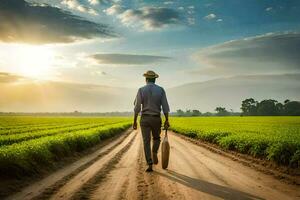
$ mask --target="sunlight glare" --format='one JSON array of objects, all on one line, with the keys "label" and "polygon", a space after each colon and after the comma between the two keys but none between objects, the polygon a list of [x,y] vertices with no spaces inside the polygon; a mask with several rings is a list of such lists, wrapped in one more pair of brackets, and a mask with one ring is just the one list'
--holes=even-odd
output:
[{"label": "sunlight glare", "polygon": [[21,45],[16,48],[16,59],[15,61],[18,71],[21,75],[37,79],[43,79],[49,77],[50,77],[51,73],[52,72],[51,67],[54,61],[54,53],[49,47],[43,46]]}]

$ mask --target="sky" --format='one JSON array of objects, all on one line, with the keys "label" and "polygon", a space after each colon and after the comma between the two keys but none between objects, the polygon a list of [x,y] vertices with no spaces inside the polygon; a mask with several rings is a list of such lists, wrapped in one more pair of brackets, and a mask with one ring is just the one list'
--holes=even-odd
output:
[{"label": "sky", "polygon": [[[158,84],[166,88],[173,88],[184,84],[223,79],[242,76],[281,75],[300,73],[300,1],[295,0],[169,0],[43,0],[0,0],[0,89],[7,91],[17,86],[23,85],[53,83],[73,84],[77,87],[92,85],[131,89],[135,90],[144,84],[143,73],[148,70],[153,70],[159,74]],[[10,92],[10,97],[0,103],[0,110],[13,110],[17,103],[21,105],[24,101],[21,94],[14,94]],[[16,104],[8,105],[11,99],[15,100]]]}]

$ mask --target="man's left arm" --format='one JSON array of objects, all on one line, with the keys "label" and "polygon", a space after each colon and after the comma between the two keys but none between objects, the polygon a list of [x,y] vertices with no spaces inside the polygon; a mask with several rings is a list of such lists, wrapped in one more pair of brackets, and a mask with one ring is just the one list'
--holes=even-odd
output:
[{"label": "man's left arm", "polygon": [[165,90],[163,88],[162,103],[162,108],[165,118],[164,128],[167,129],[168,129],[170,125],[169,122],[169,114],[170,110],[169,105],[167,99]]},{"label": "man's left arm", "polygon": [[137,114],[135,111],[134,116],[133,129],[136,130],[137,128],[137,122],[138,112]]}]

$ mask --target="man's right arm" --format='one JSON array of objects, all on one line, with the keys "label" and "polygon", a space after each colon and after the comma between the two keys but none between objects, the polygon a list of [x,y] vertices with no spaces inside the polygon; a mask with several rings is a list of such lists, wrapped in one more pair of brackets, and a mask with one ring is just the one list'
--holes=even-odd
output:
[{"label": "man's right arm", "polygon": [[142,100],[141,97],[141,93],[140,89],[139,89],[134,102],[134,116],[133,129],[137,129],[137,119],[138,115],[141,110],[141,104]]}]

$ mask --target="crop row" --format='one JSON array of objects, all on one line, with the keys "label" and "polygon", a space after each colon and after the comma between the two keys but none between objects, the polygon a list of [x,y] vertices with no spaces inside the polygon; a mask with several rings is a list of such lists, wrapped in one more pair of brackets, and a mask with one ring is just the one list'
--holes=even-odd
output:
[{"label": "crop row", "polygon": [[[6,130],[22,128],[26,128],[31,127],[52,125],[57,124],[78,123],[92,123],[101,121],[106,120],[110,120],[113,118],[111,117],[50,117],[30,116],[0,116],[0,130]],[[116,119],[120,119],[122,117],[115,117]]]},{"label": "crop row", "polygon": [[98,127],[105,126],[112,124],[118,123],[121,121],[112,121],[108,122],[106,121],[102,121],[104,122],[99,122],[95,124],[90,124],[78,125],[76,126],[59,128],[51,130],[46,130],[35,132],[31,132],[13,135],[4,135],[0,136],[0,146],[6,145],[10,145],[16,143],[18,143],[24,141],[43,137],[52,135],[68,133],[69,132],[75,132],[85,130],[93,129],[97,129]]},{"label": "crop row", "polygon": [[300,117],[211,117],[207,118],[203,117],[197,117],[193,118],[172,118],[171,129],[179,133],[204,141],[217,144],[224,149],[238,151],[238,152],[273,161],[279,164],[287,165],[298,168],[300,167]]},{"label": "crop row", "polygon": [[7,130],[8,129],[4,129],[0,130],[0,137],[3,135],[8,135],[24,133],[29,132],[35,132],[39,131],[55,129],[60,128],[76,126],[80,125],[89,124],[86,122],[84,123],[61,123],[51,124],[41,125],[21,127],[12,128]]},{"label": "crop row", "polygon": [[90,129],[73,132],[43,137],[40,138],[13,144],[12,145],[0,147],[0,174],[4,173],[8,175],[18,176],[26,174],[31,174],[38,171],[40,166],[48,166],[53,164],[53,161],[59,160],[61,157],[69,155],[73,153],[74,151],[79,152],[100,142],[102,139],[110,137],[128,128],[132,124],[128,121],[103,126],[94,129]]},{"label": "crop row", "polygon": [[84,130],[100,126],[103,124],[85,124],[87,125],[82,125],[76,126],[78,125],[73,126],[69,126],[61,128],[59,128],[51,130],[46,129],[46,130],[35,132],[29,132],[20,134],[16,134],[4,135],[0,136],[0,146],[6,145],[10,145],[16,143],[28,140],[57,134],[63,134],[67,132],[77,131]]},{"label": "crop row", "polygon": [[[63,126],[69,124],[76,124],[95,123],[108,121],[118,121],[126,119],[127,118],[121,117],[108,117],[104,118],[98,117],[99,118],[93,117],[81,117],[83,118],[75,117],[42,117],[40,118],[36,117],[24,116],[20,117],[20,116],[15,117],[11,116],[1,117],[0,115],[0,133],[5,134],[13,133],[16,132],[25,130],[31,131],[31,129],[47,128],[48,127]],[[1,129],[1,125],[2,123],[2,127]]]},{"label": "crop row", "polygon": [[[84,118],[80,119],[80,118],[71,119],[65,118],[61,118],[61,121],[49,124],[42,123],[46,120],[42,118],[40,121],[36,121],[38,124],[22,127],[24,126],[19,126],[15,128],[12,128],[8,130],[0,130],[0,138],[2,134],[3,135],[9,135],[22,133],[31,132],[54,129],[59,128],[68,127],[87,124],[91,124],[102,123],[100,124],[122,121],[127,119],[125,118]],[[53,120],[57,120],[52,118],[51,118]],[[50,119],[45,119],[47,120],[49,120]]]},{"label": "crop row", "polygon": [[[44,118],[30,117],[21,117],[5,116],[1,116],[0,119],[0,130],[6,129],[6,130],[18,128],[34,126],[41,125],[48,125],[52,124],[59,123],[63,122],[65,120],[59,120],[50,118],[48,119]],[[23,120],[26,119],[28,120]]]},{"label": "crop row", "polygon": [[[8,124],[4,124],[7,122],[1,122],[4,123],[0,125],[0,130],[3,131],[8,130],[19,129],[31,127],[44,126],[49,126],[53,124],[57,124],[55,123],[48,123],[46,122],[37,124],[35,123],[24,123]],[[1,117],[0,120],[2,120]]]}]

